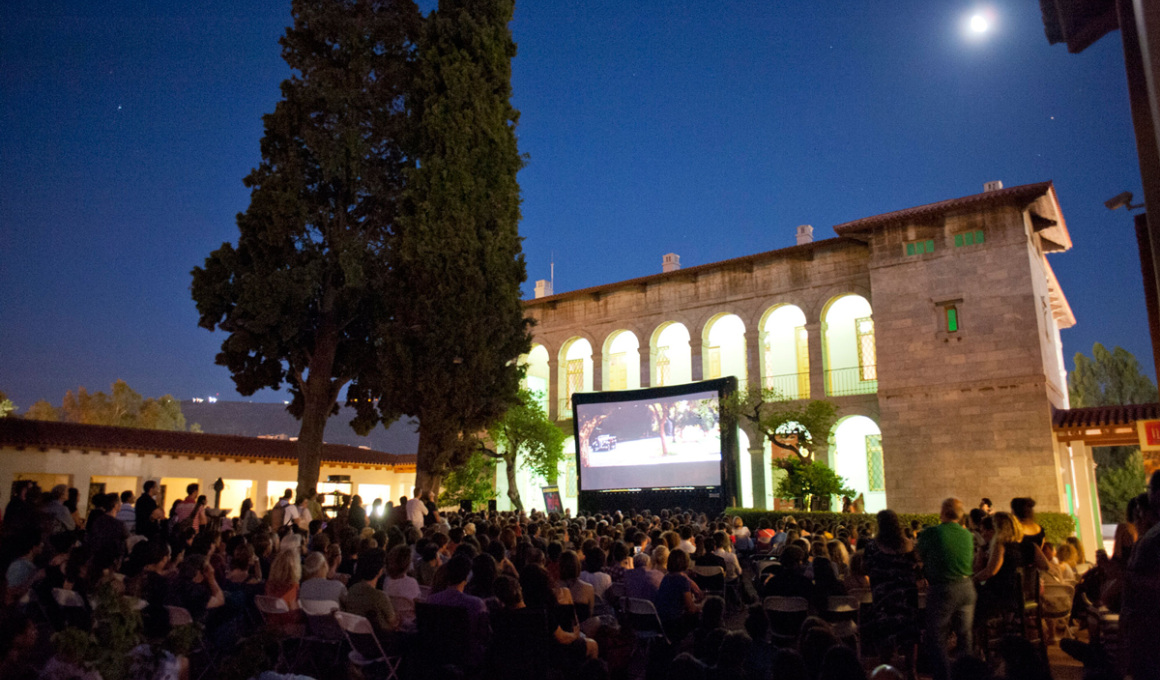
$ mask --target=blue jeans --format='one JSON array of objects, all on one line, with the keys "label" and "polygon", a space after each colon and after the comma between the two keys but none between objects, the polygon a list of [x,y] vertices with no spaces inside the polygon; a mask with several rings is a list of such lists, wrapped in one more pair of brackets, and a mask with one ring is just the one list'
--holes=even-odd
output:
[{"label": "blue jeans", "polygon": [[932,662],[932,672],[934,680],[946,680],[949,676],[950,661],[947,650],[948,630],[953,622],[957,624],[955,630],[960,651],[969,654],[972,647],[972,631],[975,606],[977,597],[974,584],[968,577],[960,581],[948,584],[931,584],[927,595],[926,618],[927,627],[926,642],[930,650]]}]

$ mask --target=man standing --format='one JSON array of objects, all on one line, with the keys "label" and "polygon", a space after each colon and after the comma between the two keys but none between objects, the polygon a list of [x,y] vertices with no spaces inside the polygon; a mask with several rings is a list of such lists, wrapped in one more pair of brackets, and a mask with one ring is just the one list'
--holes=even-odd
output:
[{"label": "man standing", "polygon": [[151,540],[156,537],[160,529],[160,520],[164,518],[164,513],[157,503],[156,499],[160,491],[156,481],[148,479],[143,486],[143,492],[136,502],[135,507],[136,522],[135,532]]},{"label": "man standing", "polygon": [[1128,653],[1128,666],[1131,676],[1136,680],[1160,678],[1160,646],[1155,644],[1160,618],[1160,520],[1160,481],[1160,469],[1151,475],[1145,512],[1149,515],[1144,521],[1155,523],[1142,535],[1133,548],[1125,581],[1121,617],[1121,632],[1127,643],[1124,647]]},{"label": "man standing", "polygon": [[174,525],[179,524],[191,516],[196,505],[200,486],[196,483],[192,483],[187,486],[187,497],[182,501],[177,504],[174,510]]},{"label": "man standing", "polygon": [[51,519],[51,533],[55,534],[76,529],[76,525],[69,510],[63,505],[67,492],[67,486],[62,484],[54,486],[51,492],[51,501],[43,506],[41,511]]},{"label": "man standing", "polygon": [[428,514],[428,510],[421,496],[420,488],[415,487],[413,497],[406,502],[406,514],[407,518],[416,529],[422,530],[424,526],[424,518]]},{"label": "man standing", "polygon": [[926,610],[927,626],[927,639],[933,652],[933,677],[937,680],[945,680],[949,675],[950,661],[947,650],[948,631],[953,621],[958,621],[955,630],[959,651],[969,653],[972,647],[972,629],[977,594],[971,579],[974,541],[970,532],[960,524],[965,509],[958,498],[948,498],[942,502],[940,514],[941,523],[936,527],[927,528],[919,534],[917,548],[924,566],[924,572],[929,585]]},{"label": "man standing", "polygon": [[283,496],[276,503],[271,512],[271,522],[273,531],[277,532],[278,529],[292,521],[296,516],[296,508],[290,502],[293,495],[293,489],[285,489]]}]

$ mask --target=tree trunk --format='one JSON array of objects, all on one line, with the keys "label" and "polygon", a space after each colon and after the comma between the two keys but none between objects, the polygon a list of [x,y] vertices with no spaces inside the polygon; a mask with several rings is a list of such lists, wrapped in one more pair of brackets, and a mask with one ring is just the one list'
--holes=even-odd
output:
[{"label": "tree trunk", "polygon": [[448,435],[439,418],[432,416],[419,419],[419,439],[416,472],[416,481],[417,495],[424,496],[429,492],[438,492],[450,450],[455,438],[454,434]]},{"label": "tree trunk", "polygon": [[517,485],[516,472],[516,455],[506,454],[502,456],[505,464],[508,487],[507,494],[514,508],[517,512],[522,513],[524,509]]},{"label": "tree trunk", "polygon": [[299,500],[308,490],[316,489],[319,480],[325,427],[336,399],[338,389],[335,385],[332,374],[338,338],[337,331],[325,332],[320,330],[305,381],[299,385],[304,401],[300,430],[297,442],[298,464],[298,495]]},{"label": "tree trunk", "polygon": [[663,404],[654,404],[649,406],[656,421],[659,435],[662,452],[662,456],[668,456],[665,427],[667,420],[667,412]]}]

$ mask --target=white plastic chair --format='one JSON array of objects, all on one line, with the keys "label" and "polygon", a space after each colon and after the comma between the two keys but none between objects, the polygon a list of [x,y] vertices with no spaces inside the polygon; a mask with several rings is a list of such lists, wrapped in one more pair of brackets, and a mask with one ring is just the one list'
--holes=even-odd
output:
[{"label": "white plastic chair", "polygon": [[285,642],[287,637],[301,638],[305,631],[293,630],[288,626],[282,626],[272,622],[271,616],[289,614],[290,610],[288,604],[280,598],[261,595],[255,595],[255,605],[261,616],[266,627],[271,628],[280,633],[277,644],[278,650],[278,658],[276,662],[276,669],[290,666],[286,657]]},{"label": "white plastic chair", "polygon": [[[296,668],[302,656],[311,644],[318,645],[335,645],[335,655],[333,663],[337,661],[345,635],[335,618],[334,613],[340,609],[338,602],[327,600],[298,600],[299,607],[303,612],[306,618],[307,628],[307,634],[302,637],[294,664]],[[313,655],[308,655],[312,663],[314,663]],[[316,670],[320,669],[315,665]]]},{"label": "white plastic chair", "polygon": [[1057,620],[1062,620],[1068,637],[1072,636],[1070,624],[1072,607],[1074,600],[1075,589],[1073,585],[1063,584],[1044,584],[1040,600],[1041,606],[1040,617],[1052,623]]},{"label": "white plastic chair", "polygon": [[383,647],[369,621],[364,617],[336,610],[334,617],[344,633],[352,649],[347,658],[356,666],[362,669],[374,664],[383,663],[387,670],[387,680],[398,680],[398,669],[404,657],[399,656],[395,657],[389,656]]}]

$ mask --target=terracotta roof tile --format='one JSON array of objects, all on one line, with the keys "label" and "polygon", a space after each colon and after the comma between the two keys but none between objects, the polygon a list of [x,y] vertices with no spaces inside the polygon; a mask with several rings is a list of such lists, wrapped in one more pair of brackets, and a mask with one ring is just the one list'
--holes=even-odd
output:
[{"label": "terracotta roof tile", "polygon": [[[0,446],[35,448],[50,448],[185,455],[222,456],[274,460],[297,460],[296,443],[291,441],[239,436],[154,430],[27,420],[10,417],[0,419]],[[323,444],[323,463],[374,465],[412,465],[416,463],[416,455],[400,455],[343,445]]]},{"label": "terracotta roof tile", "polygon": [[1095,427],[1117,425],[1128,425],[1140,420],[1160,419],[1160,402],[1152,404],[1121,405],[1066,409],[1058,409],[1053,411],[1053,427],[1058,428],[1087,427]]},{"label": "terracotta roof tile", "polygon": [[1026,201],[1034,200],[1054,187],[1051,181],[1017,186],[933,203],[860,219],[835,226],[834,230],[840,237],[888,224],[936,216],[959,209],[995,203]]}]

